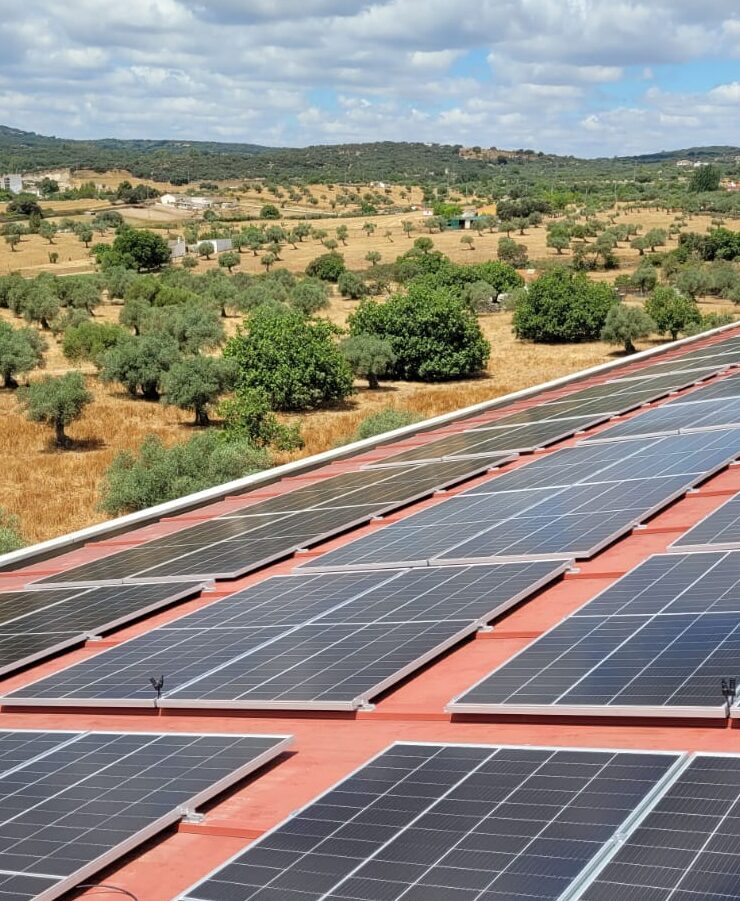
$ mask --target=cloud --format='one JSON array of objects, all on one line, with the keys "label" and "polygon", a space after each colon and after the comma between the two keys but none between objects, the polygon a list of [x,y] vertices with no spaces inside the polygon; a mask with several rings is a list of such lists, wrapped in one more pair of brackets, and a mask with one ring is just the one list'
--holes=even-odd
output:
[{"label": "cloud", "polygon": [[[376,140],[417,140],[535,148],[557,152],[603,155],[701,143],[740,143],[737,106],[740,101],[740,83],[711,77],[713,61],[740,57],[740,18],[725,0],[483,0],[227,0],[75,0],[27,0],[22,5],[0,0],[3,17],[3,48],[0,59],[0,120],[16,127],[69,136],[220,138],[277,145]],[[673,89],[662,75],[665,67],[701,67],[708,90],[693,92]]]}]

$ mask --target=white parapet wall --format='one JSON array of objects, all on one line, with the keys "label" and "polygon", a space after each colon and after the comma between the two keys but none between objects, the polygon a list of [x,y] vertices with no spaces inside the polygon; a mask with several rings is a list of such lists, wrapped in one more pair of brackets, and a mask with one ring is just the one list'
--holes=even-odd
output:
[{"label": "white parapet wall", "polygon": [[468,416],[487,411],[533,396],[545,390],[561,387],[663,354],[674,349],[740,328],[740,323],[732,323],[697,335],[671,342],[622,358],[486,401],[431,418],[423,421],[263,471],[161,504],[98,524],[0,556],[0,571],[12,570],[65,552],[93,541],[111,537],[149,524],[167,516],[173,516],[220,500],[230,495],[243,494],[286,477],[300,474],[408,436],[427,431]]}]

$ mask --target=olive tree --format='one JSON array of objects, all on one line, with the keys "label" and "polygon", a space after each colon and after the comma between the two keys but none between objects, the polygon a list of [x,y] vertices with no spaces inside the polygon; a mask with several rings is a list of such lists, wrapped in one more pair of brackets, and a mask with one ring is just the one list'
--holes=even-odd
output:
[{"label": "olive tree", "polygon": [[88,391],[82,374],[78,372],[70,372],[58,377],[46,376],[24,388],[19,389],[19,400],[26,409],[28,418],[33,421],[42,422],[54,428],[55,445],[58,449],[70,446],[70,441],[65,431],[66,427],[80,417],[84,409],[93,399],[93,395]]}]

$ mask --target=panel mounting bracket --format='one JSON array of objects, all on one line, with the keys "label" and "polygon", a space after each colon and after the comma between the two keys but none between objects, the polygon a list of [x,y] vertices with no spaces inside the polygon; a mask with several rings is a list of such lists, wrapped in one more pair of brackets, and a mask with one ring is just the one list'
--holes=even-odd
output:
[{"label": "panel mounting bracket", "polygon": [[190,824],[199,825],[205,822],[206,818],[205,814],[196,811],[188,807],[182,807],[179,812],[184,823]]}]

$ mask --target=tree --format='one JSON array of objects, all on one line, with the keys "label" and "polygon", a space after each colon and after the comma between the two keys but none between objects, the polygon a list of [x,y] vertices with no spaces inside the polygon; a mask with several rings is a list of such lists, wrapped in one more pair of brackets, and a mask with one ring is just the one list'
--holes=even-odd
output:
[{"label": "tree", "polygon": [[306,316],[311,316],[329,305],[329,293],[326,284],[317,279],[305,278],[298,283],[290,292],[289,299],[290,305]]},{"label": "tree", "polygon": [[556,250],[558,255],[562,254],[564,250],[570,247],[571,236],[568,227],[561,223],[555,223],[548,229],[546,243],[547,246]]},{"label": "tree", "polygon": [[165,308],[151,308],[142,318],[140,331],[142,335],[169,335],[176,341],[182,353],[193,354],[220,346],[223,342],[225,335],[223,321],[216,307],[197,299]]},{"label": "tree", "polygon": [[80,417],[84,409],[93,399],[93,395],[87,389],[82,374],[78,372],[70,372],[58,377],[46,376],[24,388],[19,389],[19,401],[26,407],[28,419],[45,423],[54,428],[56,448],[64,448],[70,445],[70,441],[65,432],[66,427]]},{"label": "tree", "polygon": [[338,240],[341,241],[343,245],[346,245],[349,234],[348,227],[343,224],[336,228],[336,235]]},{"label": "tree", "polygon": [[467,246],[470,251],[474,250],[474,240],[472,235],[463,235],[460,240],[461,243]]},{"label": "tree", "polygon": [[14,389],[18,387],[16,376],[44,365],[43,353],[47,349],[47,345],[43,338],[33,329],[23,328],[18,329],[14,328],[7,322],[0,320],[0,376],[2,376],[4,387]]},{"label": "tree", "polygon": [[403,232],[410,238],[412,233],[415,229],[414,221],[408,220],[403,220],[401,224]]},{"label": "tree", "polygon": [[609,344],[618,345],[623,345],[626,353],[631,355],[636,350],[634,341],[648,336],[656,329],[655,323],[643,309],[637,306],[630,306],[620,302],[612,306],[608,312],[604,326],[601,333],[601,339]]},{"label": "tree", "polygon": [[206,430],[187,441],[168,448],[154,435],[146,436],[137,455],[128,450],[118,454],[105,474],[102,485],[100,509],[111,516],[143,509],[257,472],[270,466],[271,462],[266,452],[243,440],[223,441],[215,430]]},{"label": "tree", "polygon": [[389,341],[396,359],[389,372],[392,377],[411,380],[436,381],[465,377],[484,369],[491,348],[483,336],[475,315],[447,288],[412,282],[407,294],[394,294],[383,304],[373,299],[364,299],[348,319],[351,335],[369,334]]},{"label": "tree", "polygon": [[77,235],[79,240],[84,243],[86,248],[88,248],[93,239],[94,235],[93,230],[91,226],[81,226],[77,231]]},{"label": "tree", "polygon": [[111,245],[97,245],[92,249],[102,248],[98,253],[98,258],[105,269],[109,265],[121,265],[140,271],[156,270],[168,264],[171,257],[171,251],[164,238],[148,230],[125,228],[116,237]]},{"label": "tree", "polygon": [[266,204],[262,206],[259,214],[261,219],[268,220],[279,220],[281,216],[279,209],[274,204]]},{"label": "tree", "polygon": [[675,288],[667,286],[657,286],[651,293],[645,304],[645,311],[654,321],[658,331],[662,333],[669,333],[672,340],[676,340],[679,334],[691,326],[701,322],[701,314],[695,301],[679,293]]},{"label": "tree", "polygon": [[262,255],[260,261],[265,268],[268,273],[272,265],[277,262],[278,258],[276,254],[272,252],[268,252]]},{"label": "tree", "polygon": [[40,236],[47,240],[50,245],[54,243],[54,238],[58,230],[56,224],[48,220],[42,220],[39,226],[39,232]]},{"label": "tree", "polygon": [[19,518],[0,507],[0,555],[6,554],[19,549],[23,547],[25,543],[20,530],[20,522]]},{"label": "tree", "polygon": [[236,375],[236,368],[232,360],[198,355],[175,362],[162,378],[161,403],[195,411],[195,426],[209,426],[208,406],[214,403],[220,395],[234,387]]},{"label": "tree", "polygon": [[368,262],[374,267],[382,260],[382,256],[380,252],[371,250],[366,254],[365,259]]},{"label": "tree", "polygon": [[528,253],[526,245],[518,243],[513,239],[505,236],[499,239],[497,251],[499,260],[510,264],[516,268],[524,268],[528,262]]},{"label": "tree", "polygon": [[198,244],[197,249],[198,255],[209,261],[215,250],[215,248],[213,243],[209,241],[203,241]]},{"label": "tree", "polygon": [[239,265],[240,259],[238,252],[234,251],[227,251],[222,253],[218,261],[220,266],[227,269],[230,274],[233,268]]},{"label": "tree", "polygon": [[357,273],[350,271],[345,271],[340,276],[338,282],[338,288],[341,296],[353,299],[358,299],[367,295],[368,291],[367,286],[363,278]]},{"label": "tree", "polygon": [[644,260],[637,266],[630,279],[631,285],[638,290],[642,296],[652,290],[657,285],[657,273],[655,267],[648,261]]},{"label": "tree", "polygon": [[648,231],[644,236],[644,241],[653,253],[655,251],[656,247],[665,245],[667,236],[665,229],[655,228]]},{"label": "tree", "polygon": [[22,312],[25,319],[29,322],[37,322],[42,329],[49,330],[53,319],[59,314],[61,303],[51,286],[46,282],[37,280],[29,286],[22,305]]},{"label": "tree", "polygon": [[269,394],[262,388],[237,388],[233,397],[223,402],[219,408],[219,414],[223,417],[225,434],[228,440],[246,440],[258,447],[272,446],[281,451],[288,451],[302,448],[304,443],[298,425],[283,425],[271,410]]},{"label": "tree", "polygon": [[368,237],[372,236],[376,229],[376,225],[372,222],[365,222],[362,227],[362,228],[366,235]]},{"label": "tree", "polygon": [[65,357],[72,362],[89,361],[98,366],[101,355],[107,350],[128,336],[127,332],[119,325],[113,323],[88,321],[65,329],[62,341],[62,351]]},{"label": "tree", "polygon": [[386,376],[395,363],[396,358],[390,341],[373,335],[365,334],[357,334],[345,338],[340,345],[340,350],[349,364],[355,376],[367,379],[369,388],[376,389],[380,388],[379,379]]},{"label": "tree", "polygon": [[433,250],[434,246],[434,243],[432,239],[428,237],[419,237],[414,242],[414,248],[420,252],[426,254]]},{"label": "tree", "polygon": [[340,276],[346,269],[344,258],[341,254],[332,252],[317,257],[308,264],[305,271],[308,276],[319,278],[324,281],[337,282]]},{"label": "tree", "polygon": [[585,274],[558,267],[542,275],[534,281],[516,305],[513,318],[513,326],[516,337],[543,343],[576,342],[598,339],[604,326],[610,309],[619,300],[613,286],[591,281]]},{"label": "tree", "polygon": [[57,289],[61,301],[65,306],[84,311],[92,316],[94,310],[101,302],[101,288],[97,276],[70,276],[59,280]]},{"label": "tree", "polygon": [[712,165],[703,165],[693,171],[688,187],[689,191],[694,193],[705,192],[710,192],[719,190],[721,178],[721,171],[716,167]]},{"label": "tree", "polygon": [[239,368],[239,383],[241,387],[260,388],[268,393],[272,407],[277,410],[292,410],[311,409],[325,403],[343,399],[353,392],[352,375],[349,367],[333,340],[339,329],[324,319],[309,320],[297,311],[282,312],[266,307],[259,307],[251,313],[242,329],[226,344],[225,355],[236,360]]},{"label": "tree", "polygon": [[21,238],[20,234],[16,233],[6,233],[4,237],[5,242],[10,246],[11,252],[15,252],[17,246],[20,242]]},{"label": "tree", "polygon": [[386,407],[364,418],[359,424],[351,440],[352,442],[362,440],[413,424],[418,421],[419,417],[408,411],[400,410],[390,407]]},{"label": "tree", "polygon": [[158,400],[160,395],[160,387],[163,376],[180,357],[178,345],[173,337],[159,333],[154,333],[135,337],[128,336],[103,353],[100,358],[102,380],[108,382],[120,382],[133,397],[140,391],[147,400]]},{"label": "tree", "polygon": [[181,264],[182,268],[188,270],[192,270],[198,267],[199,262],[197,258],[191,255],[187,255],[182,258]]}]

